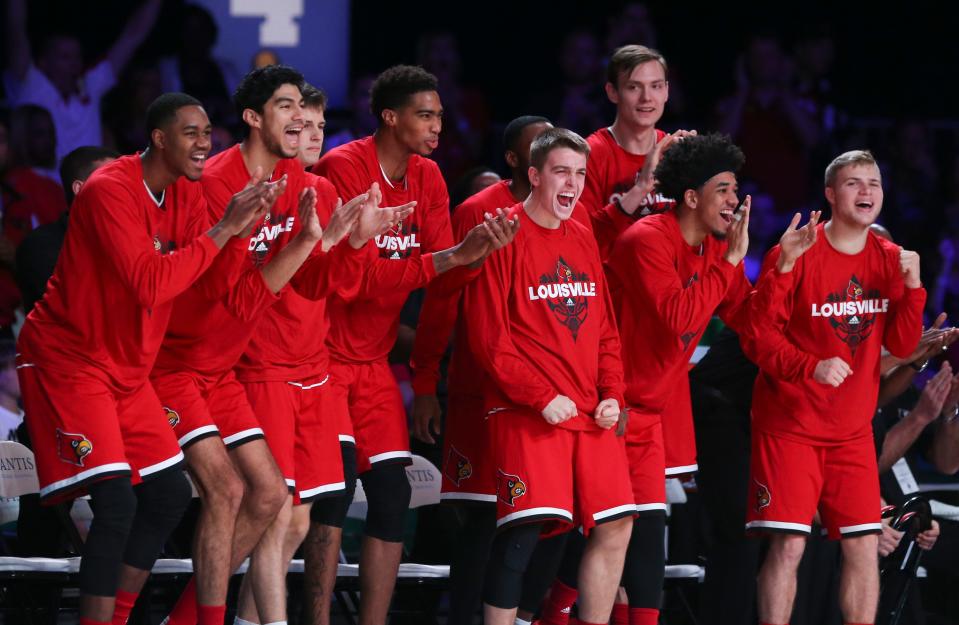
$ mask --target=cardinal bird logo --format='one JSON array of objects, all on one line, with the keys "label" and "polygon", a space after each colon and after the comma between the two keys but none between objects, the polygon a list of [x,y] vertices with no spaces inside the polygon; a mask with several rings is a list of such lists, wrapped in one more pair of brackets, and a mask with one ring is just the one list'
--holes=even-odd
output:
[{"label": "cardinal bird logo", "polygon": [[[876,319],[876,315],[870,307],[866,307],[861,311],[845,308],[849,314],[830,316],[829,320],[838,338],[847,344],[854,355],[857,348],[871,335]],[[844,294],[834,293],[827,297],[827,302],[837,304],[845,302],[862,302],[866,298],[865,290],[857,276],[851,275]],[[879,298],[879,293],[877,291],[869,294],[868,299]]]},{"label": "cardinal bird logo", "polygon": [[78,466],[83,467],[85,458],[93,452],[93,444],[85,435],[77,433],[67,433],[57,428],[58,455],[62,461]]},{"label": "cardinal bird logo", "polygon": [[754,479],[757,487],[755,492],[756,502],[755,510],[757,513],[771,504],[771,494],[767,486]]},{"label": "cardinal bird logo", "polygon": [[508,506],[514,507],[516,499],[526,494],[527,490],[526,484],[519,476],[507,473],[501,470],[497,470],[497,498]]},{"label": "cardinal bird logo", "polygon": [[164,407],[165,414],[169,424],[171,428],[176,427],[180,422],[180,418],[178,412],[168,407]]},{"label": "cardinal bird logo", "polygon": [[556,288],[547,301],[547,305],[554,314],[558,321],[568,328],[575,342],[581,328],[586,320],[588,312],[588,298],[582,294],[582,290],[571,288],[575,285],[589,282],[589,278],[585,273],[577,274],[574,270],[561,256],[556,263],[555,272],[551,275],[543,275],[540,279],[540,284],[551,285],[568,285],[568,288]]},{"label": "cardinal bird logo", "polygon": [[451,446],[444,465],[444,473],[457,487],[461,486],[461,483],[472,476],[473,470],[471,463],[467,457]]}]

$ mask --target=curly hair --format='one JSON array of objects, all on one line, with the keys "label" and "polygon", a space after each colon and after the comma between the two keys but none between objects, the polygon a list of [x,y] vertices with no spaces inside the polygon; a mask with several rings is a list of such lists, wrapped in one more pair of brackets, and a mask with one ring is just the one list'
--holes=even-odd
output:
[{"label": "curly hair", "polygon": [[417,93],[438,90],[438,81],[436,77],[421,67],[408,65],[397,65],[387,69],[378,76],[373,83],[370,90],[370,108],[374,116],[379,119],[383,110],[388,109],[396,110],[408,104],[411,96]]},{"label": "curly hair", "polygon": [[664,152],[654,173],[657,191],[666,197],[680,202],[686,190],[690,189],[697,190],[716,174],[724,172],[739,172],[745,161],[744,153],[731,140],[728,135],[713,133],[697,136],[690,136],[676,142]]}]

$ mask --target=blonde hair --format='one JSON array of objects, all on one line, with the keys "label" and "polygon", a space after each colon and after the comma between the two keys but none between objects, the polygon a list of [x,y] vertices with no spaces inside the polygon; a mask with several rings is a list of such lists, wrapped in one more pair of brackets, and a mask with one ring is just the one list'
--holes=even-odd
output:
[{"label": "blonde hair", "polygon": [[839,155],[826,167],[824,179],[826,187],[830,187],[834,184],[839,171],[846,166],[855,165],[877,165],[877,161],[869,150],[852,150]]}]

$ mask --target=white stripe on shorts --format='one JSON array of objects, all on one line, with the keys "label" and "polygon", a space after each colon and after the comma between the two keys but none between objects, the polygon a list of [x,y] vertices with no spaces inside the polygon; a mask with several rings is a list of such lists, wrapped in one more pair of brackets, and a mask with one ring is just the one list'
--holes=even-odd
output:
[{"label": "white stripe on shorts", "polygon": [[218,434],[219,432],[218,428],[214,425],[205,425],[190,431],[178,439],[178,442],[181,448],[185,446],[190,442],[200,436],[212,433]]},{"label": "white stripe on shorts", "polygon": [[230,445],[236,442],[241,441],[244,439],[259,435],[264,437],[264,433],[262,429],[257,427],[241,431],[227,437],[223,438],[223,443],[226,445]]},{"label": "white stripe on shorts", "polygon": [[66,488],[100,474],[121,471],[131,471],[130,465],[125,462],[119,462],[117,463],[111,463],[99,466],[83,471],[63,480],[58,481],[41,488],[40,493],[40,497],[45,497],[52,493]]},{"label": "white stripe on shorts", "polygon": [[634,504],[627,504],[597,512],[593,514],[593,521],[598,522],[609,517],[624,513],[625,512],[633,513],[637,512],[637,506]]},{"label": "white stripe on shorts", "polygon": [[497,528],[512,521],[532,516],[546,515],[553,516],[558,516],[572,522],[573,516],[569,511],[563,509],[551,507],[538,507],[516,512],[505,516],[497,520]]},{"label": "white stripe on shorts", "polygon": [[408,451],[393,451],[374,455],[369,457],[370,464],[398,458],[405,458],[412,459],[412,453]]},{"label": "white stripe on shorts", "polygon": [[140,469],[138,474],[142,477],[145,477],[163,470],[184,460],[184,455],[181,450],[176,455],[158,463]]}]

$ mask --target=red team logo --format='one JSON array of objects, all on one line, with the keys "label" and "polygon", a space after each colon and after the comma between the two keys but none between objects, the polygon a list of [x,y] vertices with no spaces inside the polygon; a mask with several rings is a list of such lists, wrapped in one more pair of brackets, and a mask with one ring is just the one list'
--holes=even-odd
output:
[{"label": "red team logo", "polygon": [[58,454],[62,461],[82,467],[84,465],[84,460],[93,450],[93,443],[82,434],[72,433],[67,433],[57,428],[56,432],[57,436]]},{"label": "red team logo", "polygon": [[830,294],[826,299],[826,303],[819,306],[812,304],[812,317],[826,317],[839,339],[846,343],[854,355],[858,346],[864,342],[871,334],[878,314],[887,312],[889,300],[881,298],[880,291],[873,289],[866,293],[858,278],[854,274],[850,279],[844,293],[840,292]]},{"label": "red team logo", "polygon": [[180,420],[178,413],[174,410],[167,407],[163,407],[169,425],[172,428],[176,427],[179,424]]},{"label": "red team logo", "polygon": [[769,506],[771,502],[771,494],[766,485],[763,484],[754,479],[757,487],[755,492],[756,502],[755,511],[758,513],[764,508]]},{"label": "red team logo", "polygon": [[276,239],[282,234],[293,230],[295,218],[286,214],[278,215],[274,218],[267,214],[259,231],[251,237],[248,249],[253,258],[254,265],[258,267],[265,262]]},{"label": "red team logo", "polygon": [[587,274],[576,272],[561,256],[557,261],[554,274],[542,274],[538,287],[529,287],[529,296],[531,301],[544,299],[557,320],[569,329],[575,342],[579,330],[585,322],[588,312],[588,298],[596,296],[595,282],[591,282]]},{"label": "red team logo", "polygon": [[467,457],[451,446],[444,467],[444,473],[457,487],[461,486],[461,483],[472,476],[473,469],[471,463]]},{"label": "red team logo", "polygon": [[497,475],[497,496],[502,502],[511,507],[515,506],[515,499],[525,495],[527,491],[527,487],[525,483],[519,476],[506,473],[498,468]]}]

